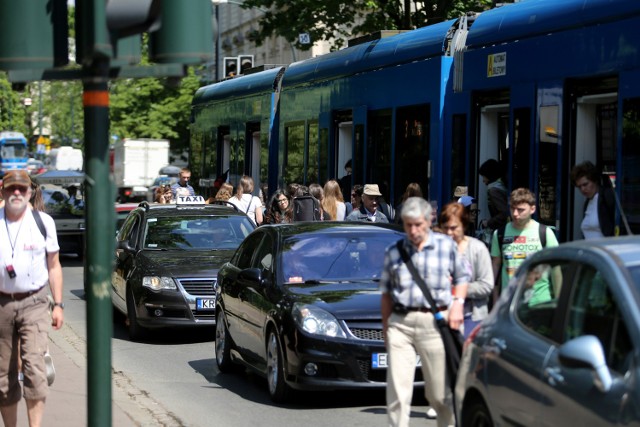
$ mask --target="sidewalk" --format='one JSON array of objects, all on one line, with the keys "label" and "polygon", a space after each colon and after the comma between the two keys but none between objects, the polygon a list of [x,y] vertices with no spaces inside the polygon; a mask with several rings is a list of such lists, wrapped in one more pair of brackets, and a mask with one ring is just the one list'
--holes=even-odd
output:
[{"label": "sidewalk", "polygon": [[[87,385],[86,358],[82,352],[78,351],[68,339],[71,335],[65,332],[64,327],[59,331],[50,332],[50,349],[56,371],[56,378],[50,389],[50,393],[46,403],[42,426],[61,427],[83,427],[87,425]],[[136,408],[131,406],[124,392],[113,385],[112,390],[112,425],[121,427],[140,426],[128,415],[136,412]],[[25,401],[22,399],[19,404],[18,415],[18,427],[28,427],[28,421]]]}]

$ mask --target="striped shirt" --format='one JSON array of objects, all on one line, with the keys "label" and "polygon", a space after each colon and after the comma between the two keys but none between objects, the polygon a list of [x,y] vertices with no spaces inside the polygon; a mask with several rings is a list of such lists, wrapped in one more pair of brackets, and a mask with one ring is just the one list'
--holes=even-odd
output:
[{"label": "striped shirt", "polygon": [[[436,303],[439,307],[451,305],[452,300],[452,286],[469,283],[468,269],[467,269],[462,258],[458,253],[457,244],[448,236],[435,232],[429,232],[427,242],[420,252],[407,238],[403,239],[403,244],[416,268],[427,284]],[[414,280],[407,266],[402,260],[395,244],[386,249],[383,269],[380,281],[380,290],[391,295],[394,302],[409,307],[430,307],[420,288]]]}]

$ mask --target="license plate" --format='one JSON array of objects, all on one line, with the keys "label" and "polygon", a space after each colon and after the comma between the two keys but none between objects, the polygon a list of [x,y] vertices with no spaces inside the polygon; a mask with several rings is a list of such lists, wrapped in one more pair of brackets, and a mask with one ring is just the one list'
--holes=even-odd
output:
[{"label": "license plate", "polygon": [[215,298],[196,298],[196,309],[200,311],[216,310],[215,309]]},{"label": "license plate", "polygon": [[[372,369],[384,369],[388,367],[388,357],[387,353],[372,353]],[[421,366],[420,356],[416,356],[416,366]]]}]

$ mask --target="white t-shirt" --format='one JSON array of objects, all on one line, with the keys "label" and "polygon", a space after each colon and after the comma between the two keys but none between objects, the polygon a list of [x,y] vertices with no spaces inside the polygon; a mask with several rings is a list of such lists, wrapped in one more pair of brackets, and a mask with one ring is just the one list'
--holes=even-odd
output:
[{"label": "white t-shirt", "polygon": [[[15,222],[6,221],[5,210],[0,208],[0,291],[7,293],[24,292],[36,290],[48,283],[48,272],[46,256],[46,252],[58,252],[59,248],[54,220],[47,213],[39,212],[47,233],[46,242],[35,221],[31,209],[27,209],[22,220]],[[7,265],[12,265],[16,274],[15,278],[10,278],[7,269]]]},{"label": "white t-shirt", "polygon": [[595,239],[604,237],[600,227],[598,216],[598,198],[599,196],[597,192],[593,198],[589,200],[586,210],[585,215],[581,224],[581,230],[586,240],[587,239]]},{"label": "white t-shirt", "polygon": [[338,200],[337,205],[337,210],[336,217],[334,220],[340,221],[344,221],[346,216],[346,206],[344,202],[339,202]]},{"label": "white t-shirt", "polygon": [[262,209],[262,204],[259,198],[250,194],[243,194],[241,199],[238,199],[236,195],[232,197],[227,201],[233,204],[237,207],[239,211],[246,213],[251,220],[256,224],[257,224],[255,215],[256,209]]}]

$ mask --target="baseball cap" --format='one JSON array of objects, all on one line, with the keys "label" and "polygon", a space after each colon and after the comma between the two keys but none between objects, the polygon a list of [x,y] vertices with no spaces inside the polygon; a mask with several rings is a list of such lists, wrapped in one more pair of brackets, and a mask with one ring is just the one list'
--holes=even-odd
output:
[{"label": "baseball cap", "polygon": [[476,199],[470,196],[463,196],[458,199],[458,203],[462,204],[463,206],[468,207],[472,205],[474,203],[476,203]]},{"label": "baseball cap", "polygon": [[3,178],[3,189],[14,185],[18,185],[24,187],[31,187],[31,180],[28,174],[25,170],[11,170],[6,173]]},{"label": "baseball cap", "polygon": [[364,195],[373,196],[382,196],[382,195],[379,190],[379,188],[377,184],[366,184],[364,187],[363,193]]}]

